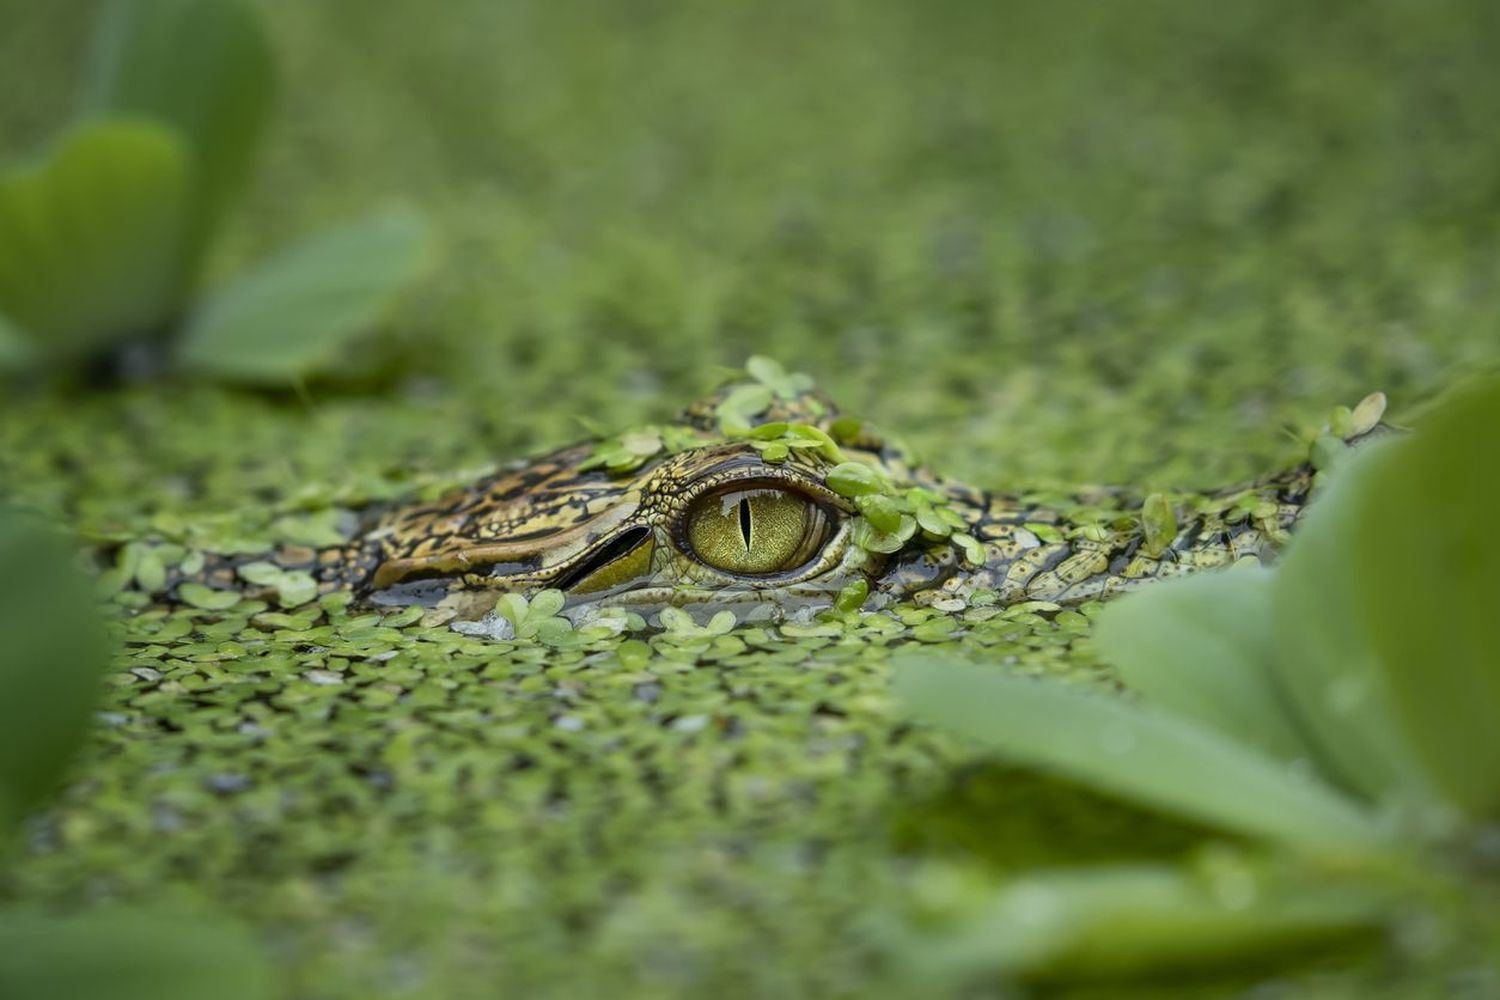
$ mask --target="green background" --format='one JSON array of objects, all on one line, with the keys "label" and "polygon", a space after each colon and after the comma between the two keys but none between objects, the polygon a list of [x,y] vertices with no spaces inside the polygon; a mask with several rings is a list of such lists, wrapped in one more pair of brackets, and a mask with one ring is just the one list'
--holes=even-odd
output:
[{"label": "green background", "polygon": [[[810,373],[849,410],[902,434],[942,470],[992,488],[1113,482],[1212,487],[1265,470],[1291,454],[1288,432],[1381,388],[1398,423],[1459,373],[1494,363],[1500,335],[1499,7],[1481,0],[1211,3],[563,2],[327,0],[262,4],[282,71],[280,103],[252,189],[212,273],[223,276],[295,236],[390,199],[421,205],[436,221],[446,252],[433,276],[334,370],[292,393],[260,394],[174,382],[68,393],[8,386],[0,415],[0,491],[69,517],[87,533],[132,535],[166,523],[255,537],[278,512],[383,494],[576,438],[579,415],[610,427],[666,417],[753,352]],[[34,859],[10,879],[25,896],[50,900],[205,898],[253,920],[303,996],[683,995],[869,995],[887,981],[869,952],[861,916],[909,894],[921,856],[979,857],[989,868],[1174,849],[1186,834],[1051,785],[990,773],[953,827],[941,798],[959,748],[907,729],[890,709],[881,642],[866,636],[784,638],[634,665],[479,644],[356,621],[322,622],[315,641],[257,627],[232,614],[193,633],[152,641],[165,619],[137,622],[109,704],[107,725],[65,806],[36,828]],[[0,153],[38,148],[70,112],[92,5],[0,0]],[[1014,655],[1035,669],[1092,672],[1086,625],[1038,622],[957,645],[976,656]]]}]

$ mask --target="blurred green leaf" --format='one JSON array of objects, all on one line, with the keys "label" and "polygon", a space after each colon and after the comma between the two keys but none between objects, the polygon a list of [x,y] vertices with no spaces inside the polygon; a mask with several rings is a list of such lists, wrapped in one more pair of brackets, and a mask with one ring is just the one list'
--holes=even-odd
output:
[{"label": "blurred green leaf", "polygon": [[803,393],[810,391],[814,386],[814,381],[809,375],[802,373],[788,373],[778,361],[769,357],[754,354],[746,360],[745,369],[748,375],[783,399],[793,399]]},{"label": "blurred green leaf", "polygon": [[0,314],[0,372],[21,367],[30,359],[33,350],[27,334],[4,316]]},{"label": "blurred green leaf", "polygon": [[376,321],[398,291],[428,264],[431,249],[427,225],[415,211],[393,208],[318,235],[287,250],[213,294],[192,321],[183,338],[179,354],[182,363],[192,368],[251,382],[284,383],[331,361],[346,341]]},{"label": "blurred green leaf", "polygon": [[1388,896],[1369,885],[1310,884],[1305,875],[1294,884],[1265,885],[1250,868],[1214,874],[1157,866],[1125,866],[1029,874],[1009,884],[985,908],[937,934],[908,928],[895,945],[907,973],[926,983],[1004,974],[1070,980],[1148,976],[1281,950],[1300,949],[1329,937],[1377,925],[1388,911]]},{"label": "blurred green leaf", "polygon": [[1188,719],[1055,683],[1016,677],[935,656],[905,656],[897,666],[896,691],[918,716],[980,743],[1009,759],[1067,776],[1104,791],[1230,830],[1309,848],[1333,850],[1375,848],[1385,837],[1373,818],[1336,791],[1299,774],[1296,770]]},{"label": "blurred green leaf", "polygon": [[1500,607],[1500,534],[1494,521],[1500,494],[1500,464],[1493,449],[1500,436],[1500,379],[1492,378],[1457,391],[1431,412],[1416,431],[1375,455],[1361,468],[1360,491],[1346,502],[1351,535],[1346,571],[1398,721],[1444,795],[1472,818],[1500,818]]},{"label": "blurred green leaf", "polygon": [[1202,722],[1215,730],[1285,762],[1313,760],[1311,752],[1282,703],[1273,678],[1274,641],[1271,606],[1272,573],[1259,567],[1240,567],[1226,571],[1167,581],[1131,594],[1107,606],[1096,625],[1096,641],[1104,658],[1117,667],[1124,682],[1157,707]]},{"label": "blurred green leaf", "polygon": [[16,329],[29,333],[39,351],[58,356],[79,356],[107,340],[145,331],[165,321],[174,310],[181,289],[180,230],[192,177],[185,147],[170,129],[148,122],[109,121],[83,124],[65,133],[49,158],[0,173],[0,307]]},{"label": "blurred green leaf", "polygon": [[57,1000],[264,1000],[273,994],[269,968],[248,934],[231,924],[115,909],[62,917],[26,912],[0,912],[0,997]]},{"label": "blurred green leaf", "polygon": [[721,428],[727,432],[740,432],[753,426],[756,417],[770,406],[773,399],[773,390],[758,382],[738,386],[728,392],[716,408],[715,413]]},{"label": "blurred green leaf", "polygon": [[[1371,800],[1389,800],[1426,812],[1439,801],[1432,780],[1403,731],[1391,691],[1382,672],[1370,610],[1357,579],[1356,551],[1362,544],[1374,544],[1378,553],[1389,553],[1392,539],[1369,540],[1361,526],[1372,491],[1378,488],[1377,472],[1397,440],[1374,442],[1346,460],[1306,516],[1278,568],[1272,596],[1276,679],[1303,732],[1315,747],[1326,771]],[[1442,585],[1436,581],[1411,579],[1397,584],[1403,593],[1415,586]],[[1424,534],[1420,521],[1394,527],[1396,533]],[[1378,578],[1387,580],[1406,571],[1392,566],[1393,572],[1376,570]],[[1430,633],[1442,630],[1437,622],[1421,623]],[[1426,657],[1422,666],[1432,666],[1434,658]]]},{"label": "blurred green leaf", "polygon": [[86,732],[109,651],[96,611],[92,584],[75,564],[76,554],[71,545],[32,519],[0,506],[0,644],[5,652],[0,662],[0,841],[23,815],[40,805],[55,787]]},{"label": "blurred green leaf", "polygon": [[157,119],[178,129],[189,145],[196,169],[190,214],[186,217],[185,274],[191,279],[201,253],[228,204],[242,189],[268,114],[274,85],[271,53],[256,12],[236,0],[109,0],[98,23],[85,95],[85,108],[91,113],[141,116]]}]

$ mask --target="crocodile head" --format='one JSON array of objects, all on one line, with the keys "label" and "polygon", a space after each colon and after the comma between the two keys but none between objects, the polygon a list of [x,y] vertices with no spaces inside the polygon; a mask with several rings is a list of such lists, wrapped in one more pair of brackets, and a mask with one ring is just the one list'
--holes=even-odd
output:
[{"label": "crocodile head", "polygon": [[[1262,557],[1283,540],[1308,499],[1315,469],[1306,461],[1256,481],[1173,502],[1162,494],[1146,498],[1116,490],[1092,490],[1066,496],[984,492],[932,475],[911,462],[904,449],[839,413],[803,376],[788,375],[772,362],[752,358],[749,381],[734,383],[684,411],[677,420],[574,446],[506,470],[437,501],[388,511],[348,546],[321,553],[320,579],[327,588],[354,583],[373,603],[439,606],[462,618],[482,618],[503,593],[561,589],[572,604],[730,607],[742,614],[851,602],[869,607],[907,598],[917,603],[1042,601],[1050,605],[1087,601],[1150,579]],[[1354,410],[1339,434],[1356,441],[1376,428],[1384,399],[1376,394]]]},{"label": "crocodile head", "polygon": [[[841,415],[831,402],[797,377],[762,369],[768,381],[733,384],[686,409],[676,421],[564,449],[512,468],[435,502],[388,512],[363,539],[379,551],[366,587],[375,603],[443,604],[467,618],[489,611],[499,593],[560,589],[575,603],[727,606],[829,604],[845,587],[865,588],[885,577],[893,561],[928,564],[928,575],[957,563],[942,537],[920,531],[905,494],[942,501],[941,486],[911,468],[898,447]],[[928,500],[929,520],[945,535],[962,521],[941,528]]]}]

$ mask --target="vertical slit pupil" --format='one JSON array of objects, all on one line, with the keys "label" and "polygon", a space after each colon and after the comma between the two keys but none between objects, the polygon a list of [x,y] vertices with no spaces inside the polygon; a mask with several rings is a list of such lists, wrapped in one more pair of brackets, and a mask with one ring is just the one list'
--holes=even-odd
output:
[{"label": "vertical slit pupil", "polygon": [[742,497],[739,506],[739,517],[740,527],[747,551],[751,545],[751,512],[748,497]]}]

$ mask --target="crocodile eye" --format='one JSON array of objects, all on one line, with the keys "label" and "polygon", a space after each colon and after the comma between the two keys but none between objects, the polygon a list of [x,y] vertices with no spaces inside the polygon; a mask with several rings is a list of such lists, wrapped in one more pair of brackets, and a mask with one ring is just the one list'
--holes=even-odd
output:
[{"label": "crocodile eye", "polygon": [[711,493],[696,499],[687,510],[685,537],[696,559],[721,571],[741,575],[768,575],[793,570],[809,562],[828,540],[830,517],[821,505],[795,491],[773,488],[739,488]]}]

